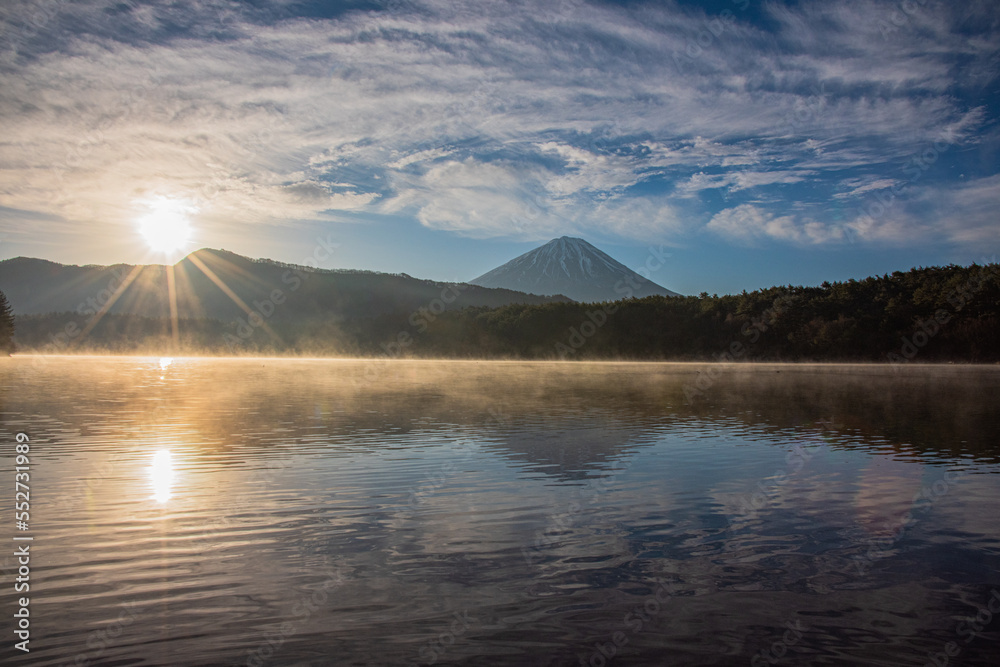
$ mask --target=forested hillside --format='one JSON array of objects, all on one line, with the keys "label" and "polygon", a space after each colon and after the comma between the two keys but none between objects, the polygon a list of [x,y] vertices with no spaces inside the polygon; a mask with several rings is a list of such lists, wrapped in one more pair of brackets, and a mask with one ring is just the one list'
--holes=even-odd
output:
[{"label": "forested hillside", "polygon": [[421,350],[430,356],[474,356],[476,350],[486,350],[498,356],[571,358],[857,360],[873,361],[934,360],[992,361],[1000,359],[1000,271],[995,263],[988,266],[925,268],[878,277],[812,287],[776,287],[737,295],[685,297],[651,297],[595,306],[582,304],[513,305],[497,309],[469,309],[445,314],[421,342]]},{"label": "forested hillside", "polygon": [[[811,287],[784,286],[727,296],[651,297],[598,304],[560,303],[490,307],[480,306],[437,312],[431,307],[396,309],[371,318],[302,319],[278,309],[266,321],[269,331],[234,321],[182,320],[179,326],[180,351],[233,354],[317,354],[410,357],[568,359],[730,360],[945,361],[1000,362],[1000,268],[997,264],[922,268],[876,277]],[[108,316],[71,347],[75,350],[146,351],[172,345],[169,320],[118,315]],[[22,349],[52,349],[51,341],[74,314],[17,317],[17,340]]]}]

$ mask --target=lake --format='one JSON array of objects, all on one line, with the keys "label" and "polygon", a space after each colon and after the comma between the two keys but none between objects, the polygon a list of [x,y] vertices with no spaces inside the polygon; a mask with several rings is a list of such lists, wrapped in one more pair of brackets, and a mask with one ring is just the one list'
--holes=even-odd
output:
[{"label": "lake", "polygon": [[[988,665],[1000,654],[1000,367],[942,366],[636,364],[99,357],[16,357],[0,361],[4,507],[14,507],[14,437],[22,431],[30,438],[30,530],[20,534],[8,508],[5,539],[30,535],[30,656],[15,649],[12,621],[0,651],[4,664],[59,665],[804,665]],[[8,620],[17,608],[16,560],[7,549],[2,597]]]}]

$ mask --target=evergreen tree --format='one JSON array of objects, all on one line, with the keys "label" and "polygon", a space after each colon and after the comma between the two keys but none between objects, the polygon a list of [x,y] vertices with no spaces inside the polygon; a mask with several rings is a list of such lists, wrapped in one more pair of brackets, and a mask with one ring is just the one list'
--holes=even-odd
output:
[{"label": "evergreen tree", "polygon": [[13,312],[11,307],[5,295],[0,290],[0,350],[9,353],[13,352],[15,347],[13,339],[15,326]]}]

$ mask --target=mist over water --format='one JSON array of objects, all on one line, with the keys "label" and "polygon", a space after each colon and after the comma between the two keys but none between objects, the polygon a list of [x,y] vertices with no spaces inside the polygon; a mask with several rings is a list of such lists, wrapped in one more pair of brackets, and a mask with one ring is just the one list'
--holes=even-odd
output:
[{"label": "mist over water", "polygon": [[[14,358],[0,362],[0,407],[4,443],[23,430],[32,437],[32,664],[252,665],[411,664],[518,665],[810,664],[923,665],[955,643],[948,664],[987,665],[1000,653],[1000,622],[981,614],[1000,585],[1000,417],[1000,368],[968,366],[740,365],[82,357]],[[18,657],[10,638],[0,646],[0,661]],[[13,482],[0,486],[4,507],[13,506]],[[13,470],[12,446],[2,448],[4,470]],[[14,609],[14,592],[5,585],[2,608]],[[5,555],[0,562],[9,575],[15,560]]]}]

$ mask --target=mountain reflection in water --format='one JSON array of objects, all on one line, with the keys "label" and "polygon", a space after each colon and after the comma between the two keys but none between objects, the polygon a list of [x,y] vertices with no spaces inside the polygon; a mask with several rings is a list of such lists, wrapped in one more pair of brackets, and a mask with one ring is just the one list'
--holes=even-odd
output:
[{"label": "mountain reflection in water", "polygon": [[[1000,368],[960,366],[607,364],[261,359],[15,357],[0,364],[0,406],[7,443],[20,430],[31,435],[32,499],[31,664],[265,665],[396,664],[540,665],[787,664],[923,665],[955,642],[950,664],[994,664],[1000,623],[965,626],[1000,588],[1000,447],[997,442]],[[0,650],[4,662],[19,655],[8,640]],[[16,597],[10,587],[1,594],[9,610]]]}]

